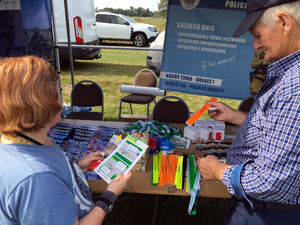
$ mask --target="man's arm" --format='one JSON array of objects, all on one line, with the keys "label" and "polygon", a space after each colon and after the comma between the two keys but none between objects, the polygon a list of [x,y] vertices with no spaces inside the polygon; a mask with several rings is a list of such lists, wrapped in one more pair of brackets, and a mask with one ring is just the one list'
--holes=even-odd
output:
[{"label": "man's arm", "polygon": [[210,117],[211,118],[215,120],[220,121],[229,122],[238,126],[240,126],[246,118],[247,114],[248,113],[237,110],[232,109],[232,108],[225,104],[220,102],[208,102],[210,105],[217,108],[217,110],[209,110],[208,113]]}]

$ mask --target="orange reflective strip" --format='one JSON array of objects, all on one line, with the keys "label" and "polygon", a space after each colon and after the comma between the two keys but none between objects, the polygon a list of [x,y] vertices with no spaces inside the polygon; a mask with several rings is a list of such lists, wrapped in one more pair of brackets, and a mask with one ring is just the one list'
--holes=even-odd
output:
[{"label": "orange reflective strip", "polygon": [[[191,126],[208,110],[208,109],[212,106],[207,103],[205,103],[197,112],[186,121],[187,124]],[[217,98],[213,97],[208,101],[214,101],[214,102],[218,100]]]}]

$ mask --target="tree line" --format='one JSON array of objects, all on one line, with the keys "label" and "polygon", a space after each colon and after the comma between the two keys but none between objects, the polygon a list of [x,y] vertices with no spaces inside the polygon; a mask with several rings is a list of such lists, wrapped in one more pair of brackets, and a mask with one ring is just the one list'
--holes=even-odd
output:
[{"label": "tree line", "polygon": [[98,9],[98,7],[97,6],[95,10],[96,12],[101,11],[107,11],[114,12],[125,15],[131,17],[162,17],[166,18],[167,14],[167,12],[168,0],[160,0],[160,1],[158,4],[158,11],[150,11],[149,8],[146,9],[142,7],[135,8],[132,6],[131,5],[129,9],[113,8],[106,7],[102,9]]},{"label": "tree line", "polygon": [[96,11],[107,11],[119,13],[127,16],[134,17],[153,17],[155,12],[150,11],[149,8],[146,9],[142,7],[135,8],[132,6],[131,5],[129,9],[114,8],[106,7],[100,10],[96,6]]}]

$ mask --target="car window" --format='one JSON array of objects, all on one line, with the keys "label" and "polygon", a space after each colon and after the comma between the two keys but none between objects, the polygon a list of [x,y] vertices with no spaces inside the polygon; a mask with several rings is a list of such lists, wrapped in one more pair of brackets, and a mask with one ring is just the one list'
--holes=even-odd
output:
[{"label": "car window", "polygon": [[121,24],[124,25],[125,20],[122,18],[118,16],[111,15],[111,23],[117,24]]},{"label": "car window", "polygon": [[109,22],[108,19],[108,15],[102,14],[97,14],[96,17],[96,22],[101,22],[108,23]]},{"label": "car window", "polygon": [[125,16],[126,15],[121,15],[122,17],[126,19],[132,23],[137,23],[137,22],[130,18]]}]

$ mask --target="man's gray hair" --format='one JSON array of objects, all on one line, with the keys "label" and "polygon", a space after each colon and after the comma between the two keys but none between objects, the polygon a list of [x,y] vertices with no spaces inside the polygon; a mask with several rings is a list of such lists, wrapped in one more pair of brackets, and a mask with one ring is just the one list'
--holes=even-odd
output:
[{"label": "man's gray hair", "polygon": [[272,7],[266,10],[261,17],[257,20],[256,24],[261,24],[269,26],[271,28],[273,28],[274,27],[276,22],[280,20],[275,16],[280,12],[285,12],[287,13],[294,18],[299,27],[300,27],[300,0],[293,2],[280,5]]}]

